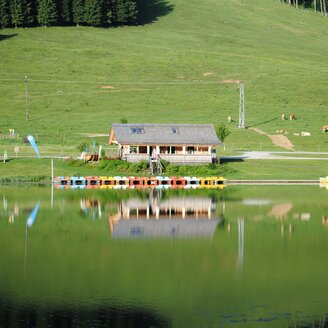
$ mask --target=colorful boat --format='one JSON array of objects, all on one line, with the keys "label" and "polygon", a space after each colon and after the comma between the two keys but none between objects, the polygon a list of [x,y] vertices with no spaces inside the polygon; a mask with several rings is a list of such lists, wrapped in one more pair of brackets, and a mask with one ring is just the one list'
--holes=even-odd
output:
[{"label": "colorful boat", "polygon": [[115,183],[115,181],[113,177],[105,176],[101,176],[99,177],[100,181],[100,189],[112,189],[114,187]]},{"label": "colorful boat", "polygon": [[71,189],[84,189],[86,186],[86,179],[83,177],[78,177],[72,176],[70,177],[71,183]]},{"label": "colorful boat", "polygon": [[[72,176],[71,177],[65,176],[58,176],[54,178],[54,184],[56,188],[85,188],[89,189],[93,188],[110,189],[143,188],[156,188],[160,189],[175,188],[218,188],[222,189],[225,185],[226,180],[222,177],[167,177],[158,176],[154,177],[134,177],[116,176],[112,177],[106,176],[88,176],[84,177]],[[328,185],[328,177],[324,178],[320,178],[320,183]]]}]

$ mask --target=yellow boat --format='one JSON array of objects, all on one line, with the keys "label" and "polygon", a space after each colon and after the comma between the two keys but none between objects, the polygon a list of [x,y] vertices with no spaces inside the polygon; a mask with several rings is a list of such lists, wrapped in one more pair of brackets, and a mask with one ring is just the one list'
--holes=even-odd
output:
[{"label": "yellow boat", "polygon": [[101,176],[99,177],[100,181],[100,189],[111,189],[115,186],[115,182],[116,182],[114,178],[112,177],[105,176]]},{"label": "yellow boat", "polygon": [[320,184],[328,184],[328,176],[326,177],[320,177]]}]

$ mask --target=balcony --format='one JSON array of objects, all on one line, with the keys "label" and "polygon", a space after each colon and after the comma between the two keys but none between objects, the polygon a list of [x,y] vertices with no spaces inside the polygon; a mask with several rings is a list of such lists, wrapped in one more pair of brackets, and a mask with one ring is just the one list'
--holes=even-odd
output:
[{"label": "balcony", "polygon": [[[216,158],[215,154],[201,154],[197,153],[199,154],[160,154],[161,159],[162,159],[171,163],[180,164],[203,164],[212,163],[212,160]],[[144,160],[148,161],[149,159],[149,155],[145,154],[141,154],[131,153],[132,154],[127,154],[125,159],[129,162],[138,162]]]}]

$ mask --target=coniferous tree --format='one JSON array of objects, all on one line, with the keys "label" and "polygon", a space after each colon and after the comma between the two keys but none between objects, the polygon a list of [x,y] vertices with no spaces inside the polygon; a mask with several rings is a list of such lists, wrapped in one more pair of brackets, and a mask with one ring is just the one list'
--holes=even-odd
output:
[{"label": "coniferous tree", "polygon": [[36,22],[36,12],[37,14],[36,2],[32,0],[22,0],[23,9],[24,15],[24,19],[23,24],[27,26],[32,24]]},{"label": "coniferous tree", "polygon": [[124,0],[117,0],[115,4],[115,8],[113,8],[115,13],[115,20],[116,22],[121,24],[125,22],[126,16],[126,4]]},{"label": "coniferous tree", "polygon": [[[29,26],[38,23],[45,26],[52,25],[58,23],[64,25],[75,23],[76,25],[85,24],[94,26],[119,24],[132,24],[137,21],[138,7],[138,0],[0,0],[0,27],[4,27],[9,25],[20,26]],[[304,1],[314,1],[312,0],[297,0],[304,5]]]},{"label": "coniferous tree", "polygon": [[112,3],[113,17],[113,21],[119,24],[130,23],[132,23],[136,21],[137,17],[137,5],[135,0],[113,0]]},{"label": "coniferous tree", "polygon": [[64,25],[71,24],[72,22],[72,1],[70,0],[59,0],[57,3],[57,5],[59,13],[59,23],[63,24]]},{"label": "coniferous tree", "polygon": [[10,5],[10,12],[11,22],[16,28],[24,23],[24,13],[22,0],[11,0]]},{"label": "coniferous tree", "polygon": [[38,5],[38,12],[37,19],[40,25],[47,26],[57,23],[57,11],[56,4],[54,0],[39,0]]},{"label": "coniferous tree", "polygon": [[93,26],[97,26],[101,25],[102,21],[102,2],[99,0],[85,0],[85,17],[84,19],[85,23]]},{"label": "coniferous tree", "polygon": [[136,1],[134,0],[126,0],[126,18],[125,22],[128,23],[135,23],[137,19],[138,10]]},{"label": "coniferous tree", "polygon": [[73,22],[78,26],[83,23],[84,23],[85,14],[85,7],[84,0],[73,0],[72,5],[72,10]]},{"label": "coniferous tree", "polygon": [[104,15],[103,20],[104,20],[104,24],[112,24],[113,22],[114,15],[113,14],[113,0],[104,0],[103,3],[103,11]]},{"label": "coniferous tree", "polygon": [[4,28],[9,25],[10,21],[9,6],[9,4],[8,0],[0,0],[0,27]]}]

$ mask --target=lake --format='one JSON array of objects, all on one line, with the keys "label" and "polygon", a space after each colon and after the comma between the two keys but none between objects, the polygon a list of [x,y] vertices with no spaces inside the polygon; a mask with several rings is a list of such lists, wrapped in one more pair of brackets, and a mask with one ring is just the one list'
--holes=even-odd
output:
[{"label": "lake", "polygon": [[328,324],[326,317],[328,300],[328,190],[313,186],[229,186],[221,190],[157,190],[151,189],[129,190],[53,190],[49,187],[24,187],[2,186],[0,190],[0,327],[216,327],[229,326],[240,327],[322,327]]}]

